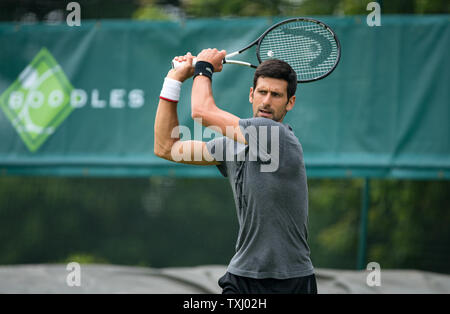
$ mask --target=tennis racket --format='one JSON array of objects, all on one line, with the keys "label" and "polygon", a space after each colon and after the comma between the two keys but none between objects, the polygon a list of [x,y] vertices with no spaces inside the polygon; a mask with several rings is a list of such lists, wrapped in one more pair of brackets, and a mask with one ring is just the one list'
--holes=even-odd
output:
[{"label": "tennis racket", "polygon": [[[229,59],[256,45],[256,53],[259,64],[269,59],[279,59],[288,63],[295,71],[297,75],[298,83],[302,83],[316,81],[329,75],[336,67],[340,59],[340,44],[338,38],[331,28],[321,21],[309,18],[298,17],[285,20],[273,25],[268,29],[257,39],[241,50],[228,54],[223,61],[224,64],[236,64],[256,68],[257,66],[247,62]],[[173,60],[172,67],[176,68],[183,63]],[[195,65],[196,59],[193,60]]]}]

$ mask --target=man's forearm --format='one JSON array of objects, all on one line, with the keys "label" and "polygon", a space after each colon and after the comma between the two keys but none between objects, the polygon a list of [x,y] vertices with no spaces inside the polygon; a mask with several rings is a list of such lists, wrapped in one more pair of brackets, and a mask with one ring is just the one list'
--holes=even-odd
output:
[{"label": "man's forearm", "polygon": [[242,143],[246,143],[245,139],[239,129],[239,117],[219,108],[216,104],[212,92],[211,81],[208,77],[198,76],[194,79],[193,88],[192,86],[191,104],[192,118],[198,119],[201,124],[206,127],[210,127],[220,133]]},{"label": "man's forearm", "polygon": [[172,138],[172,133],[177,126],[179,125],[177,113],[177,103],[168,101],[160,98],[158,105],[155,121],[154,132],[154,152],[158,157],[163,157],[170,153],[172,147],[175,142],[179,140],[179,133],[176,133],[176,137]]},{"label": "man's forearm", "polygon": [[184,56],[174,58],[181,62],[185,62],[182,66],[176,70],[174,69],[170,70],[165,78],[159,101],[155,120],[154,131],[154,152],[157,156],[171,160],[169,159],[173,145],[179,140],[179,131],[175,129],[179,124],[177,113],[177,105],[180,95],[181,83],[193,75],[193,68],[192,63],[193,57],[189,52]]},{"label": "man's forearm", "polygon": [[197,76],[194,80],[192,88],[191,99],[191,108],[192,118],[203,118],[205,112],[210,112],[217,108],[213,97],[212,90],[211,81],[208,77],[202,76]]}]

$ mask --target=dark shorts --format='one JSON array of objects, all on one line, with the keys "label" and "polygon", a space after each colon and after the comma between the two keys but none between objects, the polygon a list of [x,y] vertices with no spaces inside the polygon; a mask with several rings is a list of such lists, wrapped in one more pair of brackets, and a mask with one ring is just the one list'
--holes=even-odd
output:
[{"label": "dark shorts", "polygon": [[286,279],[275,279],[271,278],[263,279],[256,279],[239,276],[227,272],[226,274],[219,279],[218,284],[223,289],[222,294],[317,294],[317,288],[315,275],[313,274],[309,276]]}]

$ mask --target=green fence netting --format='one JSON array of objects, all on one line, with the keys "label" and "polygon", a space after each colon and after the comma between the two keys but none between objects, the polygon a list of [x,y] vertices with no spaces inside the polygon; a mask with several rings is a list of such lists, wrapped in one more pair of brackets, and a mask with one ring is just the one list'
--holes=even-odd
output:
[{"label": "green fence netting", "polygon": [[[79,28],[62,25],[0,23],[0,175],[43,175],[146,176],[157,175],[206,177],[220,175],[214,167],[191,166],[172,164],[153,155],[153,128],[159,93],[172,57],[190,51],[194,54],[207,47],[217,47],[231,52],[242,47],[256,38],[269,26],[283,18],[247,18],[243,19],[204,19],[181,22],[83,21]],[[299,85],[296,106],[284,120],[291,125],[303,146],[307,172],[310,177],[337,177],[450,178],[449,73],[450,19],[448,15],[434,16],[383,16],[381,27],[368,27],[364,16],[346,17],[318,17],[335,29],[342,46],[342,58],[338,67],[330,76],[321,81]],[[243,118],[252,116],[248,96],[254,70],[234,65],[225,65],[222,73],[214,75],[213,86],[218,106]],[[190,95],[192,80],[184,84],[178,109],[180,123],[192,129],[192,138],[210,140],[202,136],[202,128],[195,126],[190,114]],[[244,60],[256,61],[254,50],[241,55]]]}]

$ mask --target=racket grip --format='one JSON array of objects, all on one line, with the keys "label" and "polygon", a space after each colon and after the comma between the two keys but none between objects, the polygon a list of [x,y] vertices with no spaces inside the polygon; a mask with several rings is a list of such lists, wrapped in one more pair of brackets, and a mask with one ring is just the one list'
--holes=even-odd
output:
[{"label": "racket grip", "polygon": [[[172,69],[176,69],[185,63],[186,62],[182,62],[176,61],[174,58],[172,61]],[[195,66],[196,62],[197,62],[197,58],[194,58],[193,61],[192,65]]]}]

